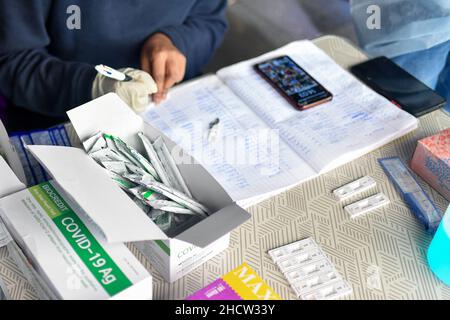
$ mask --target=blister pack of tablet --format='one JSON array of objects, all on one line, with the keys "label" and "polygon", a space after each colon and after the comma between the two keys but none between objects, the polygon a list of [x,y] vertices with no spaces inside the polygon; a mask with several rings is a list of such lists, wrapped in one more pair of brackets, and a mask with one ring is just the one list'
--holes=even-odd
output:
[{"label": "blister pack of tablet", "polygon": [[352,289],[348,283],[344,280],[324,253],[311,237],[271,250],[268,252],[272,259],[278,266],[299,298],[303,300],[332,300],[352,293]]}]

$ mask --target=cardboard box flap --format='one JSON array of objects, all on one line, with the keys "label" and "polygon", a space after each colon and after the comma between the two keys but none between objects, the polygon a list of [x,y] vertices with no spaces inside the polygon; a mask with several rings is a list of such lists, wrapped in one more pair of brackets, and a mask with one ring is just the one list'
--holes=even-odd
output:
[{"label": "cardboard box flap", "polygon": [[25,175],[20,159],[18,155],[11,144],[8,134],[3,124],[0,119],[0,155],[3,155],[20,181],[25,184],[27,183]]},{"label": "cardboard box flap", "polygon": [[136,128],[142,129],[144,120],[135,113],[115,94],[109,93],[94,100],[71,110],[66,112],[80,140],[84,141],[99,131],[120,137],[121,139],[134,146],[138,143]]},{"label": "cardboard box flap", "polygon": [[86,155],[82,149],[52,146],[29,146],[30,151],[62,188],[76,201],[103,232],[108,242],[127,242],[162,239],[168,238],[123,191],[115,184],[98,164]]},{"label": "cardboard box flap", "polygon": [[199,247],[205,247],[214,241],[220,238],[233,230],[249,219],[251,215],[236,204],[231,204],[198,223],[174,238],[183,241],[193,244]]},{"label": "cardboard box flap", "polygon": [[4,197],[19,191],[25,189],[25,185],[21,182],[19,180],[3,158],[0,156],[0,198]]}]

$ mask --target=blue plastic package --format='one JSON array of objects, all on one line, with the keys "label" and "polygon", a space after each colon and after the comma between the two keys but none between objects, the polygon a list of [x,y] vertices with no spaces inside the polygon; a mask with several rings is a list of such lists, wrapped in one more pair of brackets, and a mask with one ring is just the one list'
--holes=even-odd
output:
[{"label": "blue plastic package", "polygon": [[429,197],[418,183],[406,165],[397,157],[392,157],[390,158],[384,158],[378,160],[380,164],[397,189],[402,195],[405,202],[407,203],[414,214],[425,226],[428,232],[433,234],[438,227],[442,217],[438,210]]}]

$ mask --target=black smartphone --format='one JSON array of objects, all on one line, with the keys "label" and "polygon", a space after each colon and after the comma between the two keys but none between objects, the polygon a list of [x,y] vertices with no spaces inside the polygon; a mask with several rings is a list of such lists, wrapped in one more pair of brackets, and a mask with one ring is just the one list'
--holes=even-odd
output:
[{"label": "black smartphone", "polygon": [[330,92],[326,90],[323,86],[298,65],[288,56],[281,56],[255,65],[254,67],[257,72],[265,79],[298,110],[304,110],[318,105],[331,100],[333,96]]},{"label": "black smartphone", "polygon": [[351,67],[351,72],[358,78],[368,86],[383,96],[402,109],[411,114],[418,117],[443,107],[446,103],[446,99],[442,97],[419,80],[386,57],[379,57]]}]

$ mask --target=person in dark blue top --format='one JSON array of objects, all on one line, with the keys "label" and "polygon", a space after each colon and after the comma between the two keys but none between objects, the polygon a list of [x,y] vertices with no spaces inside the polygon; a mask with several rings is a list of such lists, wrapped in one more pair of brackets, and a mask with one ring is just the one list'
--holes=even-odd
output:
[{"label": "person in dark blue top", "polygon": [[[26,109],[42,115],[57,117],[65,116],[66,111],[107,92],[115,91],[132,107],[138,111],[144,104],[143,94],[154,94],[154,78],[158,92],[151,97],[158,103],[165,99],[168,89],[179,82],[197,75],[219,45],[227,28],[225,13],[227,1],[222,0],[34,0],[0,0],[0,94],[7,98],[15,112]],[[133,74],[134,83],[115,83],[98,75],[93,67],[99,63]]]}]

